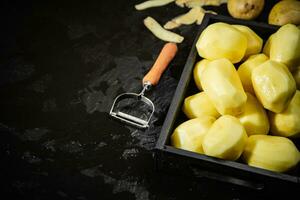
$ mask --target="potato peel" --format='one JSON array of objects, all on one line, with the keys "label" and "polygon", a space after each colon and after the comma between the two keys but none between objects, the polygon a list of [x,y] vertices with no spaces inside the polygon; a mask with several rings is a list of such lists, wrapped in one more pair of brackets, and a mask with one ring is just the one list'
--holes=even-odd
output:
[{"label": "potato peel", "polygon": [[201,24],[205,15],[204,14],[207,13],[216,15],[218,14],[214,11],[208,10],[204,10],[204,13],[203,15],[199,14],[197,19],[196,24],[199,25]]},{"label": "potato peel", "polygon": [[204,9],[203,12],[201,12],[197,15],[196,22],[197,25],[200,25],[202,22],[206,12],[205,11]]},{"label": "potato peel", "polygon": [[148,8],[155,7],[163,6],[168,4],[174,2],[181,7],[187,7],[191,8],[189,12],[178,16],[169,21],[162,27],[156,20],[151,17],[144,18],[144,25],[158,38],[162,40],[171,42],[180,43],[184,40],[184,37],[168,30],[174,29],[179,27],[182,25],[189,25],[194,23],[201,24],[206,12],[207,13],[218,14],[213,11],[207,11],[202,8],[202,6],[207,6],[211,5],[214,6],[218,6],[223,3],[227,3],[227,0],[149,0],[142,3],[134,5],[137,10],[144,10]]},{"label": "potato peel", "polygon": [[176,0],[175,2],[178,6],[183,7],[189,7],[189,8],[205,6],[219,6],[224,3],[227,3],[227,0]]},{"label": "potato peel", "polygon": [[173,32],[167,30],[162,27],[156,20],[151,17],[148,17],[144,19],[144,25],[158,38],[164,41],[172,42],[177,43],[181,43],[184,39],[185,38]]},{"label": "potato peel", "polygon": [[204,17],[205,13],[211,13],[216,14],[215,12],[211,11],[207,11],[200,7],[194,7],[188,12],[182,15],[180,15],[167,22],[164,26],[164,28],[169,30],[172,29],[176,28],[182,25],[188,25],[192,24],[196,22],[197,25],[201,24]]},{"label": "potato peel", "polygon": [[184,14],[178,16],[167,22],[164,26],[165,29],[173,29],[178,27],[183,24],[185,25],[189,25],[195,23],[198,19],[199,18],[204,16],[204,10],[200,7],[196,7],[194,8],[193,8],[188,12]]},{"label": "potato peel", "polygon": [[165,29],[169,30],[174,29],[180,26],[182,24],[177,24],[177,23],[171,20],[167,22],[164,26]]},{"label": "potato peel", "polygon": [[204,11],[203,9],[199,7],[194,7],[196,8],[193,8],[188,12],[185,14],[174,18],[173,21],[175,21],[175,23],[179,24],[183,24],[188,25],[192,24],[196,21],[199,14],[202,13],[203,13],[204,16]]},{"label": "potato peel", "polygon": [[176,0],[149,0],[147,1],[146,1],[142,3],[135,5],[136,10],[144,10],[148,8],[155,7],[163,6],[173,2]]},{"label": "potato peel", "polygon": [[189,1],[191,0],[177,0],[175,1],[176,5],[178,5],[180,7],[185,7],[185,4]]}]

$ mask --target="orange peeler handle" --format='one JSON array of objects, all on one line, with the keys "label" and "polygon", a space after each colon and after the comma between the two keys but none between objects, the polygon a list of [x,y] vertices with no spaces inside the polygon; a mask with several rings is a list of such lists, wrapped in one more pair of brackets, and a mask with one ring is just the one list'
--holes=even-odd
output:
[{"label": "orange peeler handle", "polygon": [[168,66],[168,65],[174,57],[178,49],[176,44],[174,43],[169,43],[165,44],[160,53],[154,64],[148,73],[144,76],[143,81],[143,83],[147,82],[147,81],[151,83],[153,86],[158,84],[159,81],[161,76],[165,70]]}]

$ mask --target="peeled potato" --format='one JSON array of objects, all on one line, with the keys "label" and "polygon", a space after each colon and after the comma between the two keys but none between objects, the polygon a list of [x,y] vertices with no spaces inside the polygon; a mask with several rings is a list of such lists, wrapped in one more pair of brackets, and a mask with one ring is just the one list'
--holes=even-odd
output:
[{"label": "peeled potato", "polygon": [[197,51],[201,57],[211,60],[223,58],[229,59],[232,63],[236,63],[240,61],[244,57],[247,47],[247,37],[241,32],[232,26],[225,23],[219,22],[210,25],[202,32],[196,44]]},{"label": "peeled potato", "polygon": [[237,116],[237,117],[244,127],[246,131],[248,136],[258,134],[268,134],[269,130],[269,121],[266,113],[265,110],[255,97],[250,94],[251,93],[246,93],[247,95],[247,100],[244,111],[241,115]]},{"label": "peeled potato", "polygon": [[244,90],[253,94],[255,94],[252,84],[252,82],[251,78],[253,69],[254,69],[258,66],[264,62],[268,60],[268,58],[266,55],[262,54],[258,54],[256,55],[250,56],[244,63],[239,66],[238,71],[239,76],[243,85]]},{"label": "peeled potato", "polygon": [[229,14],[235,18],[249,20],[255,19],[262,11],[264,6],[264,0],[228,0],[227,7]]},{"label": "peeled potato", "polygon": [[267,109],[273,112],[278,113],[282,112],[288,105],[294,94],[296,90],[296,84],[291,73],[285,65],[274,61],[268,60],[254,69],[252,73],[252,82],[254,89],[256,95],[262,105]]},{"label": "peeled potato", "polygon": [[245,130],[243,126],[238,119],[232,116],[228,115],[224,115],[215,121],[215,122],[208,131],[205,136],[202,144],[204,152],[206,155],[224,159],[231,160],[235,160],[239,158],[242,153],[247,139],[247,135]]},{"label": "peeled potato", "polygon": [[296,26],[291,24],[289,24],[282,26],[272,37],[272,42],[270,48],[270,59],[285,64],[291,71],[300,64],[300,31]]},{"label": "peeled potato", "polygon": [[246,103],[247,97],[244,91],[241,81],[235,68],[231,62],[227,59],[222,59],[214,60],[208,63],[206,68],[202,74],[201,84],[205,92],[219,113],[223,115],[229,114],[232,115],[237,115],[242,113],[244,109]]},{"label": "peeled potato", "polygon": [[270,170],[277,172],[283,172],[287,171],[296,166],[300,159],[300,154],[298,150],[292,141],[287,138],[278,136],[262,135],[253,135],[248,138],[243,154],[243,157],[247,164],[251,166],[257,167]]},{"label": "peeled potato", "polygon": [[272,42],[272,38],[274,34],[270,35],[263,48],[263,53],[268,56],[270,56],[270,49]]},{"label": "peeled potato", "polygon": [[262,38],[261,38],[252,30],[248,27],[243,25],[231,25],[243,33],[247,38],[247,48],[245,54],[245,58],[249,57],[251,55],[260,53],[262,48],[263,42]]},{"label": "peeled potato", "polygon": [[199,93],[188,97],[184,100],[183,108],[182,109],[186,116],[191,119],[203,116],[212,116],[216,118],[218,118],[220,115],[204,91]]},{"label": "peeled potato", "polygon": [[194,68],[193,73],[194,80],[197,87],[201,92],[202,89],[201,82],[200,80],[202,76],[202,72],[203,72],[209,62],[209,60],[205,59],[200,60],[202,61],[197,62]]},{"label": "peeled potato", "polygon": [[272,134],[280,136],[289,137],[300,137],[300,92],[298,89],[295,94],[287,108],[282,112],[280,113],[274,113],[270,112],[269,114],[270,118],[271,130]]},{"label": "peeled potato", "polygon": [[174,132],[171,137],[171,143],[174,147],[190,151],[199,153],[203,153],[202,142],[204,136],[207,132],[216,119],[210,116],[202,116],[202,117],[189,120],[179,125],[174,131]]}]

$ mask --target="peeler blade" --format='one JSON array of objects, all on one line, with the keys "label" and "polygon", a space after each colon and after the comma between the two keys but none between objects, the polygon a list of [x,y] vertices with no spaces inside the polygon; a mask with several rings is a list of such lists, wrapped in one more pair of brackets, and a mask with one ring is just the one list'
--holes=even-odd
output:
[{"label": "peeler blade", "polygon": [[153,104],[151,100],[144,96],[139,94],[133,93],[125,93],[116,97],[116,98],[113,103],[112,107],[110,111],[110,115],[115,118],[122,121],[135,126],[139,128],[148,128],[149,126],[150,120],[155,110],[154,104]]},{"label": "peeler blade", "polygon": [[149,126],[148,121],[147,121],[140,119],[137,117],[130,115],[127,114],[122,112],[114,112],[110,113],[110,115],[122,121],[129,123],[129,124],[143,128],[148,128]]}]

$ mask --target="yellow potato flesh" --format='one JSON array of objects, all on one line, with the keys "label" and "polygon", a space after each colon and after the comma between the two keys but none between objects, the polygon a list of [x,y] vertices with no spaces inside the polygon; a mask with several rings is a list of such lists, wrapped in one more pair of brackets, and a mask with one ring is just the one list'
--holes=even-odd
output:
[{"label": "yellow potato flesh", "polygon": [[287,171],[297,165],[300,159],[300,154],[293,142],[287,138],[278,136],[262,135],[253,135],[248,138],[243,154],[243,157],[247,164],[251,166],[257,167],[274,171],[279,172],[283,172]]},{"label": "yellow potato flesh", "polygon": [[287,108],[282,112],[277,114],[275,113],[270,112],[269,114],[270,118],[271,130],[272,134],[280,136],[289,137],[300,137],[300,91],[297,90],[295,94]]},{"label": "yellow potato flesh", "polygon": [[273,34],[271,35],[270,35],[264,46],[263,51],[264,54],[268,56],[270,56],[270,48],[272,43],[272,39],[274,34]]},{"label": "yellow potato flesh", "polygon": [[202,116],[202,117],[189,120],[179,125],[174,131],[174,132],[171,137],[171,143],[174,147],[190,151],[199,153],[203,153],[202,142],[204,136],[207,132],[215,120],[215,118],[208,116]]},{"label": "yellow potato flesh", "polygon": [[291,24],[288,24],[283,26],[274,34],[272,38],[272,42],[270,48],[270,59],[284,64],[291,70],[292,70],[300,64],[300,31],[296,26]]},{"label": "yellow potato flesh", "polygon": [[247,100],[244,111],[241,115],[237,116],[237,117],[244,127],[246,131],[248,136],[258,134],[268,134],[269,130],[269,121],[265,110],[255,97],[249,93],[245,93],[247,94]]},{"label": "yellow potato flesh", "polygon": [[251,55],[257,54],[261,51],[263,43],[262,37],[261,39],[253,30],[252,31],[249,27],[241,25],[231,25],[235,28],[242,32],[247,38],[247,48],[244,57],[246,58],[250,56]]},{"label": "yellow potato flesh", "polygon": [[191,119],[194,118],[204,116],[212,116],[216,118],[218,118],[220,115],[204,91],[199,93],[188,97],[184,100],[183,108],[182,109],[186,116]]},{"label": "yellow potato flesh", "polygon": [[243,112],[244,107],[246,103],[247,97],[245,93],[241,82],[237,72],[232,63],[227,59],[223,58],[209,62],[206,68],[202,74],[201,84],[205,92],[220,114],[223,115],[229,114],[232,115],[237,115]]},{"label": "yellow potato flesh", "polygon": [[235,160],[239,158],[242,153],[247,139],[247,135],[245,130],[243,126],[238,119],[232,116],[228,115],[224,115],[215,121],[215,122],[208,131],[205,136],[202,144],[204,152],[206,155],[224,159],[231,160]]},{"label": "yellow potato flesh", "polygon": [[252,74],[253,69],[254,69],[258,66],[264,62],[268,60],[268,58],[266,55],[262,54],[257,54],[259,55],[254,55],[248,58],[244,63],[239,66],[238,71],[239,76],[243,85],[244,90],[253,94],[255,94],[252,84],[251,76]]},{"label": "yellow potato flesh", "polygon": [[196,44],[197,51],[201,57],[211,60],[223,58],[229,59],[232,63],[236,63],[240,61],[244,57],[247,47],[247,39],[245,35],[232,26],[225,23],[219,22],[210,25],[202,32]]},{"label": "yellow potato flesh", "polygon": [[193,75],[195,83],[198,89],[201,91],[203,90],[201,85],[201,81],[200,80],[202,76],[202,72],[204,71],[206,67],[209,62],[209,60],[205,59],[204,59],[200,61],[196,63],[196,64],[193,71]]},{"label": "yellow potato flesh", "polygon": [[286,108],[293,96],[296,90],[296,84],[291,73],[289,71],[287,67],[283,64],[274,61],[268,60],[254,69],[252,73],[252,82],[255,93],[258,99],[263,106],[265,108],[273,112],[278,113],[282,112]]}]

